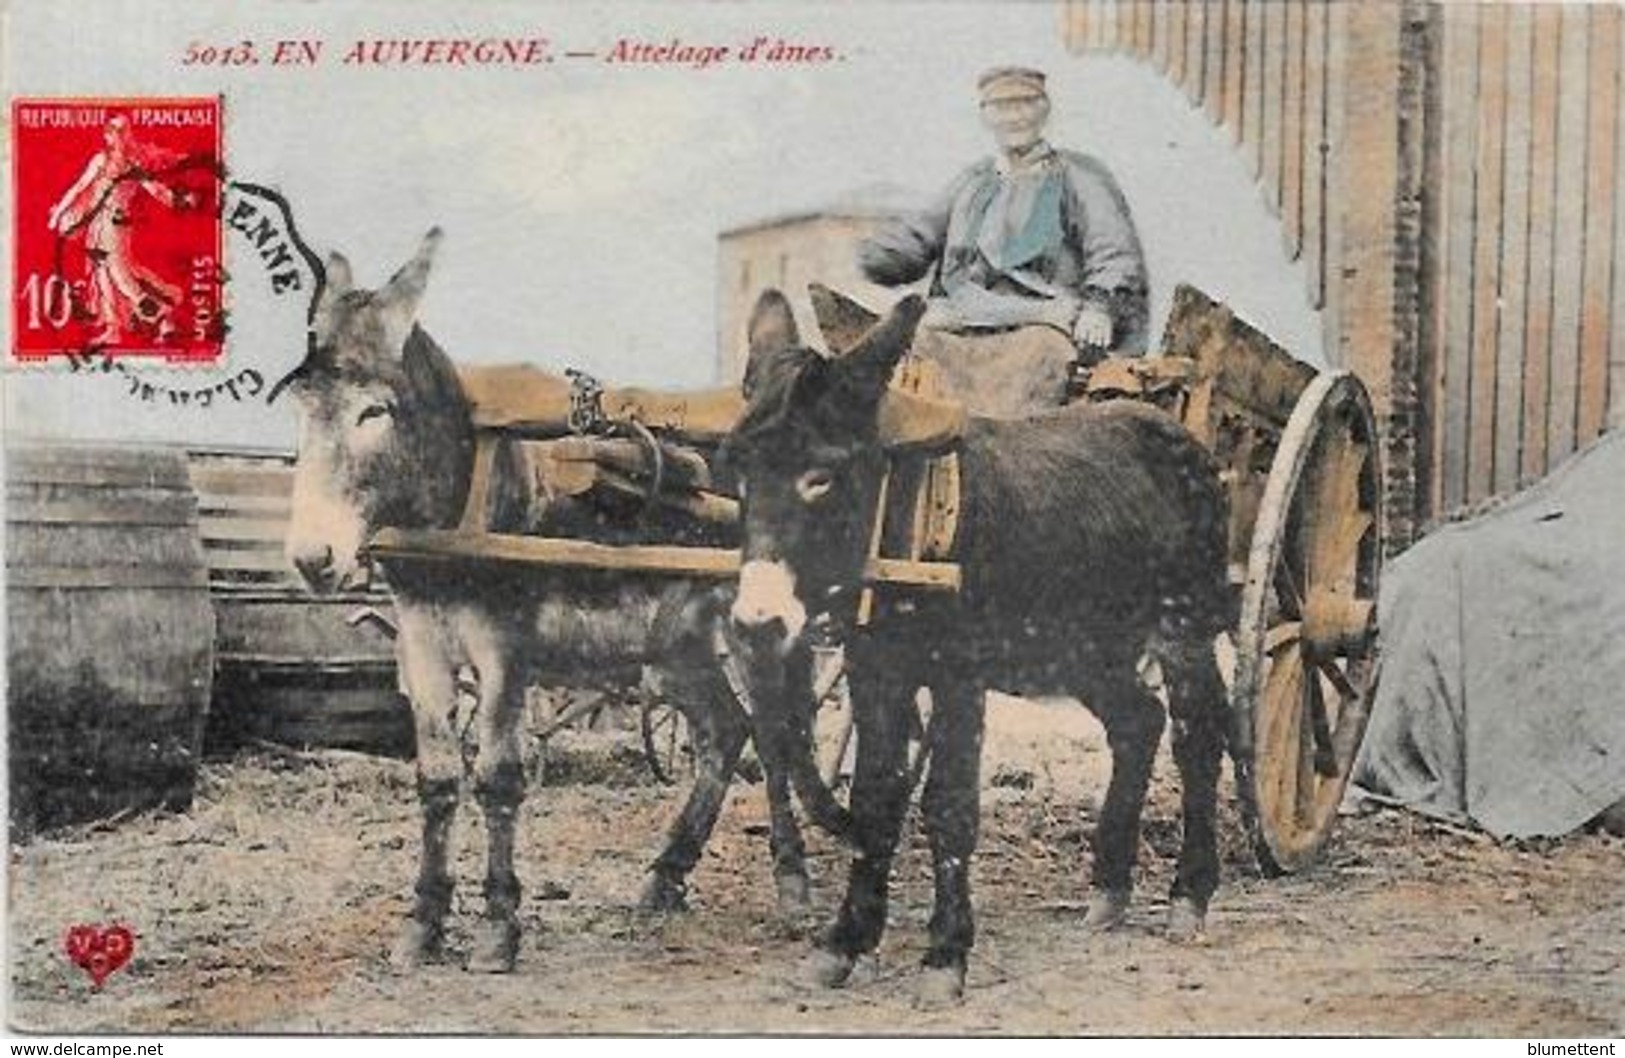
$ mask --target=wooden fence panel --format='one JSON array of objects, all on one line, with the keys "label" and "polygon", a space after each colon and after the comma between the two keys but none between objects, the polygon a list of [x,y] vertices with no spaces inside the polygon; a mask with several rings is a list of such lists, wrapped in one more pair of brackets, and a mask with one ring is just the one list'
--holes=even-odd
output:
[{"label": "wooden fence panel", "polygon": [[1222,123],[1227,82],[1227,34],[1229,30],[1228,8],[1238,0],[1205,0],[1207,35],[1204,47],[1202,100],[1208,118],[1215,123]]},{"label": "wooden fence panel", "polygon": [[1252,174],[1257,177],[1262,173],[1264,77],[1267,57],[1264,53],[1264,30],[1269,0],[1251,0],[1245,6],[1245,36],[1244,41],[1245,65],[1242,91],[1241,140],[1243,155]]},{"label": "wooden fence panel", "polygon": [[1622,173],[1617,163],[1620,97],[1621,31],[1621,8],[1608,6],[1590,9],[1588,147],[1585,222],[1584,278],[1581,302],[1578,443],[1585,444],[1595,438],[1604,427],[1609,397],[1608,383],[1610,287],[1619,264],[1614,258],[1614,238]]},{"label": "wooden fence panel", "polygon": [[1172,45],[1172,5],[1169,0],[1156,0],[1152,15],[1152,43],[1150,57],[1154,68],[1165,75],[1170,73]]},{"label": "wooden fence panel", "polygon": [[1282,136],[1285,102],[1286,16],[1288,0],[1273,0],[1264,8],[1262,95],[1260,142],[1261,159],[1259,173],[1265,200],[1273,210],[1279,210],[1281,201],[1282,161]]},{"label": "wooden fence panel", "polygon": [[1302,249],[1304,145],[1305,75],[1305,0],[1289,0],[1285,17],[1285,58],[1281,144],[1281,177],[1280,208],[1283,227],[1283,242],[1289,259],[1297,259]]},{"label": "wooden fence panel", "polygon": [[1521,3],[1508,11],[1504,162],[1504,179],[1501,209],[1501,264],[1495,301],[1500,326],[1494,340],[1496,352],[1494,414],[1496,426],[1491,457],[1493,490],[1497,493],[1515,487],[1518,483],[1521,436],[1523,353],[1526,315],[1525,306],[1531,246],[1528,237],[1531,132],[1529,109],[1531,90],[1532,12],[1529,6]]},{"label": "wooden fence panel", "polygon": [[1474,243],[1471,276],[1474,289],[1469,387],[1469,411],[1468,500],[1474,501],[1492,494],[1495,426],[1495,379],[1501,239],[1500,211],[1503,189],[1504,168],[1507,8],[1487,5],[1481,13],[1479,56],[1477,170]]},{"label": "wooden fence panel", "polygon": [[1182,80],[1188,98],[1193,106],[1201,106],[1205,104],[1206,74],[1206,62],[1209,32],[1207,20],[1210,4],[1205,0],[1193,0],[1184,6],[1186,23],[1185,36],[1185,57],[1183,61]]},{"label": "wooden fence panel", "polygon": [[1306,267],[1311,305],[1318,309],[1325,304],[1325,235],[1328,223],[1325,201],[1327,178],[1327,145],[1328,13],[1325,0],[1309,0],[1306,12],[1305,63],[1304,199],[1303,256]]},{"label": "wooden fence panel", "polygon": [[[1613,294],[1610,318],[1609,389],[1610,404],[1607,421],[1612,428],[1625,428],[1625,193],[1618,189],[1618,180],[1625,178],[1625,106],[1618,106],[1615,111],[1620,123],[1615,130],[1615,170],[1616,176],[1613,249]],[[1615,18],[1616,36],[1621,39],[1614,53],[1625,58],[1625,18]],[[1621,72],[1616,79],[1616,99],[1625,104],[1625,72]]]},{"label": "wooden fence panel", "polygon": [[1246,46],[1247,12],[1248,0],[1226,0],[1224,44],[1225,53],[1221,110],[1218,120],[1220,125],[1230,130],[1233,140],[1240,142],[1242,119],[1242,100],[1244,76],[1247,57]]},{"label": "wooden fence panel", "polygon": [[1561,7],[1556,203],[1552,307],[1551,386],[1549,405],[1547,469],[1576,448],[1576,416],[1578,404],[1579,323],[1586,172],[1587,40],[1588,15],[1585,6],[1572,4]]},{"label": "wooden fence panel", "polygon": [[1179,0],[1167,0],[1164,9],[1164,16],[1166,40],[1166,52],[1165,67],[1168,78],[1174,85],[1182,87],[1186,85],[1187,42],[1186,37],[1189,25],[1189,13],[1195,5]]},{"label": "wooden fence panel", "polygon": [[1522,378],[1523,400],[1520,476],[1524,481],[1542,474],[1546,465],[1552,294],[1557,108],[1559,77],[1559,34],[1561,9],[1554,4],[1534,11],[1530,123],[1531,127],[1529,243],[1535,250],[1530,263]]}]

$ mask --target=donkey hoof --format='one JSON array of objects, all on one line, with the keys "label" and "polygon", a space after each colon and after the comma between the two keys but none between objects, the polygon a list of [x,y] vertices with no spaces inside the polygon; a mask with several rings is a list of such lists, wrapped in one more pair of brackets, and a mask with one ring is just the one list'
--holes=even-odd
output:
[{"label": "donkey hoof", "polygon": [[443,932],[439,925],[428,925],[412,917],[405,923],[390,953],[389,962],[391,969],[398,973],[410,972],[428,964],[439,961],[443,954]]},{"label": "donkey hoof", "polygon": [[674,878],[656,871],[651,874],[646,882],[639,899],[639,908],[645,911],[662,913],[687,911],[686,886],[681,878]]},{"label": "donkey hoof", "polygon": [[521,931],[518,923],[508,919],[484,920],[476,927],[467,965],[468,972],[499,974],[511,973],[515,968]]},{"label": "donkey hoof", "polygon": [[1168,910],[1167,923],[1167,936],[1170,941],[1187,944],[1200,944],[1205,942],[1205,907],[1189,897],[1173,897]]},{"label": "donkey hoof", "polygon": [[807,982],[816,986],[830,989],[839,988],[846,984],[851,975],[856,962],[855,956],[846,955],[821,948],[815,948],[804,961],[803,976]]},{"label": "donkey hoof", "polygon": [[810,887],[807,875],[800,873],[784,873],[775,875],[777,906],[780,915],[793,918],[806,914],[810,908]]},{"label": "donkey hoof", "polygon": [[1126,920],[1132,893],[1128,890],[1110,890],[1102,889],[1092,892],[1083,924],[1084,931],[1092,933],[1101,933],[1111,931],[1122,925]]},{"label": "donkey hoof", "polygon": [[966,972],[963,960],[956,960],[946,965],[924,967],[914,989],[913,1004],[918,1009],[926,1010],[937,1009],[954,1005],[963,1000]]}]

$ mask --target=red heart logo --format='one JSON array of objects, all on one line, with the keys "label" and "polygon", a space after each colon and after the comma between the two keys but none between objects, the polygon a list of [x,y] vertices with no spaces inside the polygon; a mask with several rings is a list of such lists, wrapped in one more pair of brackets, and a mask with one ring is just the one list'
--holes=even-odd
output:
[{"label": "red heart logo", "polygon": [[68,930],[65,940],[65,950],[70,960],[87,972],[92,978],[95,988],[99,989],[107,977],[127,963],[133,955],[135,944],[134,933],[124,925],[75,925]]}]

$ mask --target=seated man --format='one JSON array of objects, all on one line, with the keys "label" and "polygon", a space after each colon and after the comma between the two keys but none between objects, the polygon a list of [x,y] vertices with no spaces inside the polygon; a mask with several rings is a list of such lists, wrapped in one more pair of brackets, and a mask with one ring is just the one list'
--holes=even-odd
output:
[{"label": "seated man", "polygon": [[983,122],[992,132],[999,152],[962,172],[932,209],[896,220],[859,245],[859,266],[870,279],[889,286],[915,282],[934,268],[927,313],[913,352],[940,364],[949,390],[981,414],[1015,416],[1064,402],[1074,362],[1089,366],[1109,350],[1122,356],[1144,353],[1148,320],[1146,273],[1139,239],[1125,199],[1108,169],[1090,156],[1054,148],[1041,136],[1051,110],[1042,72],[1018,67],[1000,67],[984,73],[978,81]]}]

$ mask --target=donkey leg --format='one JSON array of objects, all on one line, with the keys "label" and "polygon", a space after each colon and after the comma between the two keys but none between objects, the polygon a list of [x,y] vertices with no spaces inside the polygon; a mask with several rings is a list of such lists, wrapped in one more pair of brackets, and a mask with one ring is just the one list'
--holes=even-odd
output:
[{"label": "donkey leg", "polygon": [[392,967],[405,972],[443,955],[444,920],[451,903],[454,885],[448,870],[448,841],[458,802],[463,765],[455,726],[456,700],[453,667],[449,660],[433,649],[422,649],[407,635],[410,626],[404,619],[399,660],[414,713],[417,748],[417,789],[423,819],[419,872],[415,888],[414,906],[393,947],[390,959]]},{"label": "donkey leg", "polygon": [[765,784],[770,816],[770,852],[772,856],[777,906],[780,913],[792,919],[804,915],[810,907],[810,883],[805,860],[805,845],[792,803],[788,762],[782,760],[782,755],[759,749],[762,759]]},{"label": "donkey leg", "polygon": [[1216,828],[1217,789],[1228,723],[1225,693],[1210,643],[1182,646],[1163,662],[1168,684],[1173,723],[1172,750],[1182,780],[1182,845],[1169,906],[1169,936],[1175,939],[1191,939],[1201,935],[1209,902],[1218,885],[1219,873]]},{"label": "donkey leg", "polygon": [[929,928],[930,947],[924,961],[929,972],[920,997],[927,1001],[954,1000],[962,996],[968,956],[975,932],[970,890],[970,868],[980,829],[979,776],[984,723],[985,693],[971,681],[935,684],[932,689],[933,707],[928,734],[930,758],[929,775],[923,797],[925,820],[933,858],[934,908]]},{"label": "donkey leg", "polygon": [[805,847],[791,797],[791,766],[786,746],[775,738],[757,738],[756,747],[762,767],[770,818],[770,851],[773,863],[777,907],[781,915],[794,919],[806,913],[810,902],[809,881],[805,863]]},{"label": "donkey leg", "polygon": [[837,987],[848,978],[858,956],[877,947],[885,926],[889,876],[910,794],[907,755],[913,692],[917,685],[898,676],[894,660],[867,653],[867,657],[849,654],[854,666],[849,674],[857,747],[850,804],[857,848],[849,869],[848,887],[836,920],[821,939],[812,968],[816,981],[828,987]]},{"label": "donkey leg", "polygon": [[518,811],[525,793],[519,725],[523,712],[523,688],[502,669],[482,668],[478,719],[478,750],[474,767],[474,794],[482,809],[487,833],[487,870],[484,886],[485,916],[475,933],[468,964],[470,972],[510,973],[515,966],[521,933],[518,914],[522,889],[514,867],[514,847]]},{"label": "donkey leg", "polygon": [[699,769],[684,806],[668,830],[666,844],[650,868],[650,874],[640,898],[640,906],[653,912],[686,910],[686,879],[697,863],[723,806],[736,765],[749,734],[748,719],[733,701],[725,683],[716,672],[715,659],[709,659],[709,672],[681,675],[673,673],[662,680],[668,694],[687,719]]},{"label": "donkey leg", "polygon": [[1141,683],[1132,663],[1119,662],[1100,671],[1086,689],[1085,701],[1104,724],[1112,757],[1112,770],[1097,829],[1090,904],[1083,927],[1088,931],[1104,931],[1117,927],[1126,918],[1131,896],[1141,816],[1152,773],[1157,747],[1166,723],[1163,706]]}]

